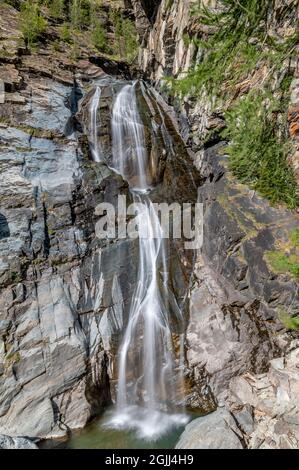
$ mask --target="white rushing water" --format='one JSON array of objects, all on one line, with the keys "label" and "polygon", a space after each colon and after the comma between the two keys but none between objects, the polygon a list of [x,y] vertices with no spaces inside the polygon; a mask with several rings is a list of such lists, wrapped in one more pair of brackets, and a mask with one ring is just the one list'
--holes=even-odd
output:
[{"label": "white rushing water", "polygon": [[100,148],[98,140],[97,132],[98,120],[98,109],[101,96],[101,87],[97,86],[93,95],[90,106],[90,113],[91,145],[91,149],[93,160],[97,162],[101,162],[101,155]]},{"label": "white rushing water", "polygon": [[[139,438],[156,439],[173,427],[186,423],[188,419],[185,414],[175,412],[174,404],[180,399],[179,395],[182,391],[183,368],[182,337],[179,345],[180,353],[179,361],[175,360],[173,338],[169,322],[167,290],[168,272],[166,247],[160,222],[148,194],[152,183],[147,173],[148,157],[146,148],[144,128],[138,109],[136,94],[136,83],[125,85],[116,96],[112,113],[112,137],[113,157],[111,167],[118,172],[129,182],[134,201],[138,206],[136,221],[139,228],[139,259],[138,277],[130,308],[128,322],[119,350],[117,404],[106,425],[118,428],[132,428],[138,431]],[[92,102],[91,113],[95,111]]]},{"label": "white rushing water", "polygon": [[136,191],[146,191],[150,186],[147,181],[147,164],[148,158],[146,148],[143,124],[139,115],[135,90],[136,81],[133,85],[125,85],[118,94],[113,107],[112,118],[112,124],[113,168],[121,174],[125,180],[129,181],[131,186]]}]

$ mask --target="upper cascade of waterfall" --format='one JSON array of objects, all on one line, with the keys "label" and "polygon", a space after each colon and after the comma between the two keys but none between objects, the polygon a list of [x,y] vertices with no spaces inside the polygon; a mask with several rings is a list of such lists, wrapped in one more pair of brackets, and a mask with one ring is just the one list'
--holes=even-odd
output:
[{"label": "upper cascade of waterfall", "polygon": [[147,191],[150,187],[147,175],[148,159],[144,131],[144,127],[138,109],[136,94],[136,86],[137,82],[125,85],[116,96],[112,114],[112,143],[113,157],[112,164],[113,168],[121,174],[125,180],[127,180],[132,188],[137,191]]},{"label": "upper cascade of waterfall", "polygon": [[[136,226],[145,228],[146,236],[141,236],[139,230],[139,258],[138,277],[130,308],[128,321],[118,353],[118,384],[116,409],[107,424],[112,426],[138,429],[140,436],[149,439],[155,439],[175,425],[180,425],[189,420],[184,413],[178,414],[176,410],[177,403],[182,402],[183,380],[182,374],[184,354],[182,336],[179,342],[181,350],[178,358],[169,316],[169,297],[167,287],[169,272],[167,261],[166,244],[159,218],[150,199],[150,190],[153,186],[153,180],[150,176],[148,151],[146,147],[145,128],[139,112],[136,92],[137,82],[125,84],[118,92],[114,100],[111,121],[112,145],[112,158],[108,165],[129,183],[136,206]],[[99,146],[97,146],[97,128],[100,123],[96,119],[101,93],[99,87],[97,87],[90,105],[91,141],[93,148],[92,154],[95,161],[99,161]]]}]

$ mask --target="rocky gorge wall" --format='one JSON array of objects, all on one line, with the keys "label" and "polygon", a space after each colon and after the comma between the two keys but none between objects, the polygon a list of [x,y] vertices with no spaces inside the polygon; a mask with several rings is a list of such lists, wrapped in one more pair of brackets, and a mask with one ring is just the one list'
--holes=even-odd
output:
[{"label": "rocky gorge wall", "polygon": [[[120,191],[130,200],[127,184],[104,165],[91,163],[88,141],[88,104],[93,92],[93,84],[107,72],[120,74],[122,79],[130,78],[130,67],[91,53],[84,44],[75,60],[65,51],[53,50],[50,42],[30,54],[23,41],[15,8],[1,5],[0,77],[5,83],[5,103],[0,105],[1,186],[0,191],[0,434],[44,438],[65,436],[73,429],[82,427],[111,403],[115,379],[114,360],[119,338],[126,322],[126,313],[136,278],[136,246],[129,240],[117,240],[113,245],[96,241],[95,230],[97,221],[96,206],[103,201],[115,201]],[[204,203],[204,245],[197,257],[191,280],[186,338],[186,405],[207,412],[218,409],[216,418],[211,415],[212,442],[221,435],[234,436],[229,445],[236,447],[297,447],[299,440],[299,410],[295,403],[299,380],[298,365],[298,333],[288,333],[278,317],[282,308],[294,316],[299,311],[297,278],[284,272],[275,272],[266,254],[279,249],[297,251],[289,237],[299,225],[298,214],[281,206],[274,207],[231,175],[222,139],[208,136],[224,126],[223,110],[213,112],[207,98],[196,99],[187,96],[181,103],[165,92],[164,76],[181,77],[202,54],[196,45],[185,41],[185,34],[207,34],[208,27],[197,22],[190,13],[193,2],[188,0],[160,1],[132,0],[123,3],[134,15],[140,39],[139,76],[144,75],[173,107],[164,105],[164,118],[177,117],[181,138],[173,121],[169,126],[181,159],[169,152],[165,163],[162,158],[162,183],[156,195],[157,200],[187,199],[197,185],[199,201]],[[294,60],[289,124],[294,147],[292,164],[296,170],[298,84],[298,61]],[[98,137],[109,148],[109,116],[113,94],[108,86],[99,111],[102,124]],[[196,433],[178,446],[201,446],[207,432],[206,424],[200,431],[195,423]],[[155,109],[150,118],[161,126],[161,116]],[[157,146],[150,144],[149,149],[155,159]],[[86,109],[78,103],[83,96]],[[229,443],[224,440],[217,445],[224,447]],[[216,6],[218,2],[205,2]]]},{"label": "rocky gorge wall", "polygon": [[[290,243],[291,232],[297,228],[299,220],[296,212],[282,207],[274,207],[256,193],[234,179],[228,167],[228,157],[225,153],[225,144],[216,132],[225,126],[224,111],[229,102],[224,102],[216,111],[212,108],[210,99],[204,93],[197,98],[189,94],[178,101],[168,94],[167,77],[183,78],[192,65],[201,62],[203,52],[194,41],[187,41],[186,37],[206,38],[214,28],[200,23],[192,13],[192,7],[199,2],[161,0],[153,22],[143,18],[140,34],[142,38],[139,63],[146,75],[173,106],[179,120],[181,133],[205,182],[199,187],[199,199],[204,205],[204,242],[195,267],[190,298],[190,317],[186,338],[186,356],[189,369],[190,392],[187,398],[189,405],[210,411],[220,406],[230,410],[226,416],[219,415],[212,424],[213,418],[199,419],[198,424],[192,423],[179,444],[179,448],[214,446],[225,447],[297,447],[299,440],[299,416],[294,397],[299,381],[295,358],[298,352],[298,334],[286,332],[279,315],[283,309],[292,315],[298,314],[298,283],[294,277],[277,271],[268,262],[267,253],[289,246],[295,252],[297,248]],[[297,138],[294,129],[298,124],[298,115],[294,111],[298,105],[298,55],[294,54],[291,63],[281,63],[281,74],[291,69],[293,76],[289,105],[289,130],[293,148],[290,164],[296,173],[298,163]],[[293,12],[285,22],[280,21],[281,2],[277,1],[269,12],[271,28],[283,36],[289,34],[297,20],[297,10],[292,9],[292,2],[286,2]],[[235,84],[236,93],[248,92],[256,83],[256,76],[268,74],[266,69],[257,71],[243,83]],[[215,10],[221,7],[220,2],[201,2]],[[220,436],[227,433],[233,437],[218,443]],[[289,379],[288,389],[282,384],[287,375]],[[256,398],[255,393],[261,394],[263,389],[263,398]],[[239,434],[239,444],[232,443]]]},{"label": "rocky gorge wall", "polygon": [[[50,44],[30,52],[22,41],[17,11],[11,7],[1,5],[1,35],[0,76],[5,86],[4,103],[0,105],[1,152],[0,241],[1,254],[0,275],[0,434],[41,439],[65,437],[73,430],[84,427],[90,419],[102,413],[115,397],[116,357],[120,339],[126,326],[128,311],[136,282],[138,263],[138,247],[134,239],[99,240],[96,236],[96,227],[101,215],[97,213],[97,207],[102,201],[113,203],[117,211],[117,195],[126,195],[128,205],[132,201],[127,184],[105,164],[92,162],[90,148],[90,100],[99,81],[105,81],[98,109],[96,134],[108,162],[111,157],[111,112],[115,95],[131,74],[125,64],[94,57],[83,45],[80,59],[70,57],[69,51],[53,51]],[[154,168],[158,168],[155,200],[164,201],[195,199],[201,179],[197,171],[190,172],[192,162],[161,98],[157,102],[152,90],[143,95],[139,90],[138,97],[146,130],[148,151]],[[177,246],[169,254],[172,275],[170,279],[170,309],[187,309],[186,296],[192,265],[192,253],[183,256],[181,247]],[[112,78],[103,71],[118,74]],[[92,63],[99,60],[103,67]]]},{"label": "rocky gorge wall", "polygon": [[75,117],[79,101],[92,81],[104,72],[84,58],[76,64],[64,53],[53,55],[52,47],[30,54],[22,43],[22,35],[19,29],[18,14],[13,8],[1,5],[1,28],[2,48],[0,74],[5,86],[5,102],[0,105],[1,119],[1,237],[0,380],[0,432],[12,436],[22,435],[30,437],[45,438],[66,436],[71,429],[81,428],[111,402],[109,356],[113,351],[124,320],[122,313],[132,294],[136,273],[136,264],[129,265],[136,249],[126,239],[112,246],[104,242],[100,248],[95,238],[95,228],[98,217],[95,209],[104,199],[114,201],[121,189],[126,193],[127,185],[104,165],[91,163],[87,138]]}]

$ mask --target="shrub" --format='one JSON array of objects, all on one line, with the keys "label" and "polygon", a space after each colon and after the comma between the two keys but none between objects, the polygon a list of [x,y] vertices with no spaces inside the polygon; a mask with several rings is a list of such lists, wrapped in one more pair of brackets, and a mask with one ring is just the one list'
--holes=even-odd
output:
[{"label": "shrub", "polygon": [[279,317],[284,326],[287,330],[298,331],[299,331],[299,316],[293,316],[295,317],[290,316],[286,310],[285,309],[281,309],[279,312]]},{"label": "shrub", "polygon": [[290,241],[294,244],[295,248],[299,248],[299,228],[296,229],[290,233]]},{"label": "shrub", "polygon": [[[200,22],[210,26],[212,33],[203,38],[189,38],[201,51],[201,62],[190,69],[185,78],[178,80],[170,80],[173,92],[182,95],[198,96],[205,92],[214,106],[218,99],[229,103],[229,108],[225,115],[227,128],[221,135],[231,142],[228,147],[229,165],[234,175],[274,203],[282,202],[293,208],[298,207],[299,201],[296,181],[286,161],[289,150],[286,120],[286,104],[292,75],[287,72],[280,85],[276,100],[273,99],[273,92],[276,75],[281,69],[281,65],[284,60],[291,57],[299,38],[298,32],[284,41],[279,41],[268,35],[267,24],[269,9],[273,9],[274,0],[220,0],[224,9],[216,11],[208,8],[201,1],[193,12]],[[246,79],[262,64],[267,65],[268,73],[262,83],[244,97],[238,97],[239,92],[235,85]],[[295,8],[296,1],[281,11],[281,15],[288,15],[288,8]]]},{"label": "shrub", "polygon": [[107,51],[107,35],[105,30],[101,24],[100,22],[96,22],[93,27],[91,35],[92,42],[95,47],[99,50],[103,52]]},{"label": "shrub", "polygon": [[269,251],[265,253],[265,258],[273,270],[278,273],[284,273],[289,274],[299,279],[299,227],[288,234],[288,243],[286,244],[287,252],[283,251]]},{"label": "shrub", "polygon": [[71,24],[74,29],[80,29],[85,28],[89,26],[91,22],[91,4],[89,0],[72,0],[70,4],[69,11],[69,15]]},{"label": "shrub", "polygon": [[63,23],[61,30],[61,37],[64,42],[68,43],[72,43],[72,38],[71,25],[68,23]]},{"label": "shrub", "polygon": [[49,3],[49,12],[52,17],[55,18],[59,19],[63,17],[64,15],[64,0],[51,0]]},{"label": "shrub", "polygon": [[129,19],[124,19],[122,22],[122,33],[124,41],[125,58],[130,61],[132,61],[136,56],[138,47],[136,29],[134,23]]},{"label": "shrub", "polygon": [[110,16],[111,21],[114,25],[115,37],[116,44],[115,49],[116,54],[120,56],[123,59],[130,61],[132,61],[136,56],[138,48],[137,35],[136,29],[134,23],[128,18],[124,18],[120,12],[113,10]]},{"label": "shrub", "polygon": [[41,16],[40,7],[36,0],[28,0],[22,4],[21,11],[21,29],[25,39],[26,43],[29,48],[33,46],[38,40],[43,32],[45,31],[47,24],[46,20]]},{"label": "shrub", "polygon": [[237,101],[225,115],[227,125],[226,129],[222,132],[222,136],[230,141],[227,150],[229,157],[229,166],[235,176],[242,182],[246,183],[259,192],[262,196],[267,197],[272,203],[283,202],[292,208],[298,207],[299,199],[296,182],[292,172],[287,163],[286,157],[289,149],[287,141],[287,135],[283,136],[277,134],[275,116],[276,104],[267,92],[253,90],[248,95]]}]

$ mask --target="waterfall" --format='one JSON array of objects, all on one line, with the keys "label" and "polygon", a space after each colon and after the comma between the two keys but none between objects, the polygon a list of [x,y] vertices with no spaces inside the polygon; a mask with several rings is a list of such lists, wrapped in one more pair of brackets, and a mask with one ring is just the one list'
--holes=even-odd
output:
[{"label": "waterfall", "polygon": [[[139,262],[138,277],[129,312],[128,322],[118,354],[118,383],[116,408],[106,425],[121,428],[136,428],[140,437],[148,439],[156,439],[172,427],[186,423],[187,419],[185,413],[177,413],[174,409],[174,405],[179,399],[178,395],[182,390],[182,351],[180,353],[179,364],[176,363],[172,332],[170,327],[167,289],[168,275],[166,245],[159,219],[150,198],[151,183],[148,171],[148,157],[144,127],[138,108],[135,83],[123,86],[116,96],[112,112],[112,147],[113,153],[111,167],[128,181],[137,210],[136,221],[139,229]],[[182,349],[182,342],[180,338],[179,350]],[[95,109],[92,101],[91,114]]]},{"label": "waterfall", "polygon": [[97,132],[98,121],[97,117],[99,104],[101,96],[101,87],[97,86],[93,95],[90,106],[90,118],[91,140],[91,149],[93,160],[97,162],[101,162],[101,153],[99,149],[99,146]]},{"label": "waterfall", "polygon": [[149,187],[147,180],[147,155],[143,125],[138,110],[136,95],[135,90],[136,82],[132,85],[125,85],[118,94],[114,104],[112,116],[112,126],[113,168],[121,174],[125,180],[129,181],[131,187],[138,191],[146,191]]}]

